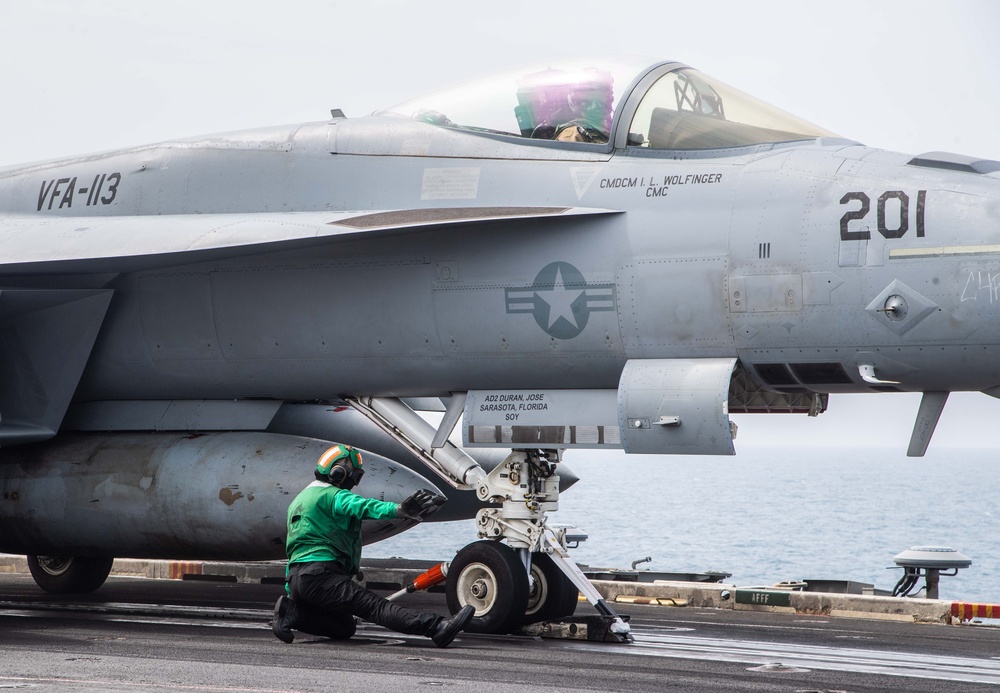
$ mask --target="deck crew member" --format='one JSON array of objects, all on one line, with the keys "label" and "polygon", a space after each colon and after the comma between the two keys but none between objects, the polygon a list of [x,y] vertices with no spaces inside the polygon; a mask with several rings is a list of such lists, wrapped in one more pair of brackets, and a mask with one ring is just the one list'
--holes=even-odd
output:
[{"label": "deck crew member", "polygon": [[353,579],[359,570],[362,543],[361,522],[366,519],[408,518],[421,521],[447,500],[425,489],[418,490],[400,504],[365,498],[351,491],[364,473],[360,451],[346,445],[336,445],[322,454],[315,470],[315,480],[295,497],[288,509],[286,551],[289,560],[286,576],[287,596],[281,596],[275,605],[272,629],[276,637],[287,643],[293,642],[293,630],[336,639],[349,639],[356,631],[356,616],[402,633],[429,636],[438,647],[446,647],[474,616],[474,607],[469,604],[449,619],[433,613],[404,608],[361,586]]}]

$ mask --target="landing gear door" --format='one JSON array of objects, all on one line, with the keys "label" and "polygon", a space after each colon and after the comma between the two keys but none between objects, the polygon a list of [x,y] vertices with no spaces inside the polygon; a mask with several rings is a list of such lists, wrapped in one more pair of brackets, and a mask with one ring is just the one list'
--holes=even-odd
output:
[{"label": "landing gear door", "polygon": [[621,376],[618,392],[619,423],[625,452],[632,454],[679,454],[734,455],[735,425],[731,424],[728,414],[729,386],[736,358],[713,358],[709,359],[641,359],[628,361]]}]

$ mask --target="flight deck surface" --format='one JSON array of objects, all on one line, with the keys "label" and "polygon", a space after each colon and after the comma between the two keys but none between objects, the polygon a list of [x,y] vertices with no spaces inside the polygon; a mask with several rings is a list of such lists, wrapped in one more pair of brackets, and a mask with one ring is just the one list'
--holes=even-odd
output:
[{"label": "flight deck surface", "polygon": [[[1000,681],[1000,629],[986,626],[959,626],[689,607],[618,605],[631,619],[634,644],[612,644],[521,636],[461,634],[447,650],[434,647],[427,638],[397,634],[366,624],[349,643],[298,634],[293,644],[279,642],[268,628],[273,604],[282,589],[281,585],[115,577],[89,596],[56,596],[41,592],[26,574],[2,574],[0,582],[0,688],[72,691],[178,690],[221,691],[303,691],[364,690],[368,693],[440,687],[450,690],[657,691],[885,691],[993,690]],[[443,593],[418,593],[404,598],[407,605],[444,612]],[[581,602],[576,614],[590,614],[590,607]]]}]

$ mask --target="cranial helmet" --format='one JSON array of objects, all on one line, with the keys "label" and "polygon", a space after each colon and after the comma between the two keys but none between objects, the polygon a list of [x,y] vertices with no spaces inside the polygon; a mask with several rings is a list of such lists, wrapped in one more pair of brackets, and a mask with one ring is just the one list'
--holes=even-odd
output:
[{"label": "cranial helmet", "polygon": [[360,451],[348,445],[338,444],[325,451],[320,457],[315,470],[315,476],[319,480],[340,488],[350,490],[360,481],[364,473]]}]

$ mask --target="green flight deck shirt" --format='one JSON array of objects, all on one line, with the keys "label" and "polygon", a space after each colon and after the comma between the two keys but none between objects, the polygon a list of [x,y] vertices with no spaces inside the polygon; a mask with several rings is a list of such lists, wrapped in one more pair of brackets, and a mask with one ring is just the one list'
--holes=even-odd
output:
[{"label": "green flight deck shirt", "polygon": [[286,552],[289,564],[322,561],[336,561],[353,576],[359,569],[362,545],[361,522],[365,519],[377,520],[397,517],[397,503],[369,499],[320,481],[314,481],[296,496],[289,507],[287,518]]}]

